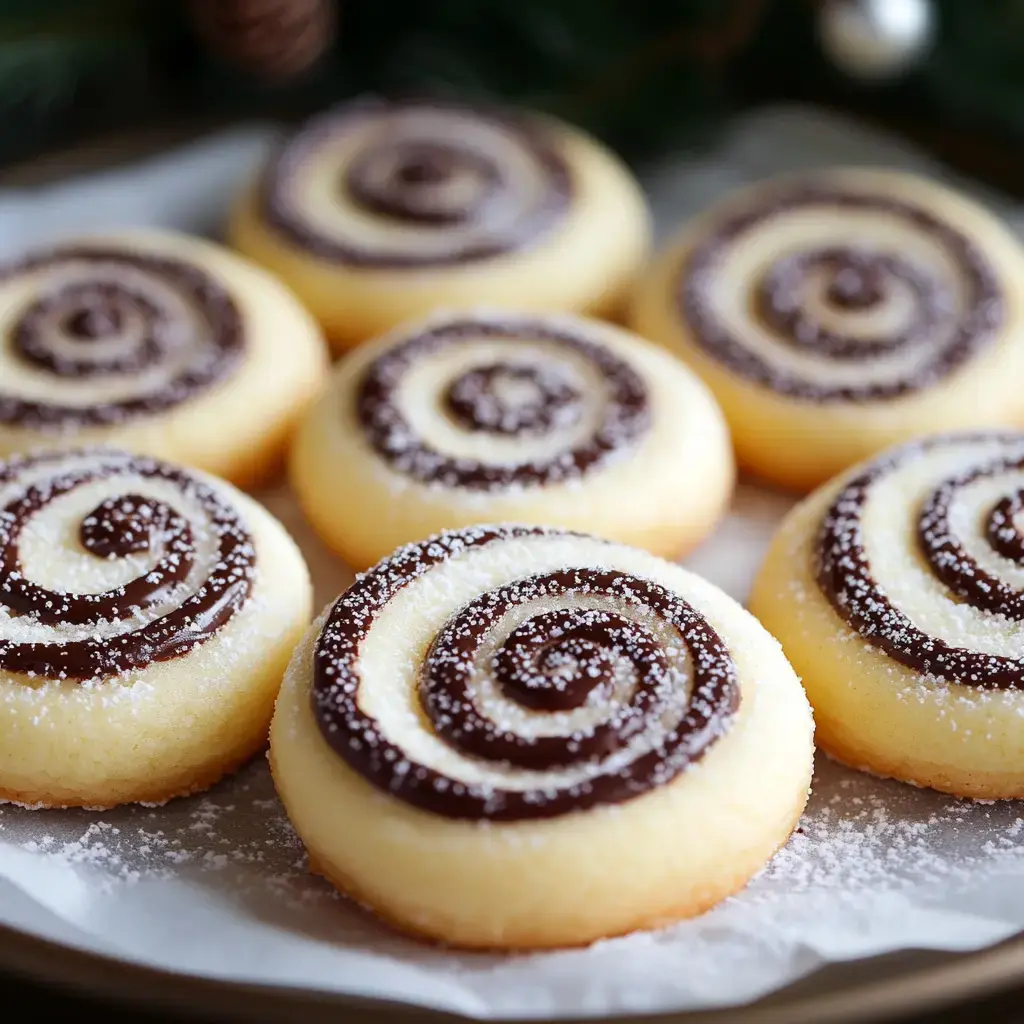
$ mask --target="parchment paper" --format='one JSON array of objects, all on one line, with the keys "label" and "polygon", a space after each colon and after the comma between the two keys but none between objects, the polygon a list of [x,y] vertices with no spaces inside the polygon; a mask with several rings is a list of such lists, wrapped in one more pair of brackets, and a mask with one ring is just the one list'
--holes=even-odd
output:
[{"label": "parchment paper", "polygon": [[[726,1006],[751,1000],[827,964],[900,949],[971,950],[1024,930],[1024,804],[976,805],[861,776],[819,758],[813,798],[797,835],[747,890],[701,918],[663,931],[600,943],[587,950],[532,956],[464,955],[426,947],[388,933],[306,873],[303,853],[278,805],[262,758],[206,795],[157,808],[136,807],[104,813],[0,808],[0,922],[59,942],[135,962],[222,979],[301,986],[409,1002],[479,1017],[562,1017]],[[273,129],[252,125],[131,167],[36,191],[0,193],[0,256],[74,232],[148,223],[215,233],[230,193],[266,148]],[[908,166],[943,173],[890,141],[807,110],[774,110],[740,123],[717,154],[653,168],[645,175],[663,233],[730,187],[777,171],[837,162]],[[742,600],[767,542],[789,500],[751,486],[742,486],[728,520],[688,564]],[[352,577],[311,536],[286,492],[261,496],[299,538],[313,570],[320,603],[331,599]]]}]

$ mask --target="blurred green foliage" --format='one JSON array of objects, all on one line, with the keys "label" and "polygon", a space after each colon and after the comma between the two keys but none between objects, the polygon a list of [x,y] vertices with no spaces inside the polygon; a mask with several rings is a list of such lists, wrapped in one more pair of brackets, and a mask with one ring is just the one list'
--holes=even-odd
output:
[{"label": "blurred green foliage", "polygon": [[844,77],[820,54],[814,33],[815,5],[807,0],[453,0],[342,0],[338,41],[313,70],[295,81],[274,84],[223,66],[199,44],[180,0],[0,0],[0,160],[9,161],[99,133],[185,120],[298,115],[361,91],[429,91],[501,99],[540,107],[575,120],[631,155],[657,151],[715,123],[732,104],[785,97],[811,98],[910,119],[932,119],[953,131],[964,127],[1024,151],[1024,0],[934,0],[940,28],[936,47],[909,77],[874,87]]}]

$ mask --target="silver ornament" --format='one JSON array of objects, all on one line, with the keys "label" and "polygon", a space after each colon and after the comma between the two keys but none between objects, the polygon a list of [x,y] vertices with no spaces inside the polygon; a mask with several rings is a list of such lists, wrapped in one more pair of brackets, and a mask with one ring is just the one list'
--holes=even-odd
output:
[{"label": "silver ornament", "polygon": [[934,35],[935,21],[931,0],[828,0],[821,7],[818,23],[818,32],[822,49],[839,69],[856,78],[876,81],[895,77],[913,66],[930,44]]}]

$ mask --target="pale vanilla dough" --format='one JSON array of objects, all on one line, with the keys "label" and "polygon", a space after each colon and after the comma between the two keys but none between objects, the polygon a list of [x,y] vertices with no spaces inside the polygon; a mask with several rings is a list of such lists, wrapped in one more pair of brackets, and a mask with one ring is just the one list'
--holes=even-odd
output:
[{"label": "pale vanilla dough", "polygon": [[[211,322],[172,278],[145,266],[133,269],[115,261],[119,256],[165,259],[198,269],[229,296],[241,317],[242,354],[223,377],[156,412],[118,410],[103,423],[82,425],[72,418],[42,426],[0,416],[0,454],[104,444],[194,466],[250,488],[279,470],[294,424],[322,382],[328,367],[327,349],[317,323],[285,286],[254,264],[213,243],[167,231],[146,229],[72,239],[53,250],[57,253],[84,248],[110,253],[115,262],[99,258],[46,260],[44,251],[37,267],[17,267],[0,278],[0,413],[8,399],[81,409],[139,400],[165,391],[180,375],[202,370],[214,351]],[[134,372],[59,373],[24,359],[14,345],[14,334],[32,304],[73,290],[124,288],[156,309],[171,340],[167,353]],[[103,327],[99,337],[80,339],[69,334],[66,319],[48,316],[42,342],[59,357],[85,360],[132,357],[146,341],[147,323],[121,299],[120,324]],[[66,312],[89,312],[90,303],[71,300]]]},{"label": "pale vanilla dough", "polygon": [[[779,640],[806,688],[815,711],[818,746],[852,767],[975,799],[1024,796],[1024,689],[983,689],[966,679],[930,677],[900,663],[845,623],[816,581],[816,547],[823,517],[845,482],[860,474],[861,466],[812,494],[791,512],[777,533],[753,589],[749,607]],[[862,520],[862,536],[871,574],[894,607],[922,632],[953,647],[1024,662],[1024,622],[979,608],[951,592],[926,561],[917,537],[922,505],[941,483],[965,471],[1003,459],[1019,462],[1024,456],[1024,435],[967,437],[954,435],[927,448],[896,449],[900,468],[885,472],[870,488]],[[1018,593],[1024,588],[1024,567],[992,549],[983,531],[989,513],[999,500],[1024,488],[1024,469],[1016,465],[974,482],[959,493],[951,508],[952,533],[978,565]]]},{"label": "pale vanilla dough", "polygon": [[[334,346],[340,351],[438,307],[494,304],[534,311],[570,311],[613,317],[622,315],[636,276],[650,246],[650,219],[643,193],[623,162],[596,141],[560,122],[533,116],[530,121],[568,168],[570,195],[568,209],[535,237],[505,252],[451,262],[445,255],[453,246],[487,242],[515,231],[524,212],[544,203],[544,169],[515,134],[467,109],[450,110],[397,106],[352,128],[334,132],[331,111],[309,130],[318,136],[290,160],[289,201],[319,237],[367,252],[399,251],[407,265],[368,264],[318,253],[283,233],[264,216],[262,178],[244,190],[232,212],[228,233],[233,246],[286,280],[318,318]],[[444,145],[447,139],[491,162],[507,177],[507,195],[493,214],[468,224],[407,220],[358,205],[342,185],[345,173],[381,136],[404,145]],[[457,177],[438,186],[438,203],[474,202],[476,185]],[[401,165],[388,173],[401,175]]]},{"label": "pale vanilla dough", "polygon": [[[0,669],[0,798],[29,805],[107,807],[126,802],[160,802],[207,787],[263,747],[282,673],[310,618],[311,588],[302,555],[283,527],[256,502],[215,478],[196,472],[188,477],[212,488],[222,504],[236,511],[253,542],[256,569],[249,596],[225,625],[183,654],[114,676],[84,680],[52,678]],[[0,649],[17,651],[26,644],[57,645],[92,638],[112,647],[131,642],[132,633],[172,613],[219,571],[218,538],[210,515],[188,489],[168,480],[142,475],[130,456],[99,450],[91,453],[73,452],[23,466],[0,482],[0,507],[19,499],[34,485],[45,495],[51,482],[68,473],[105,473],[49,498],[28,520],[15,544],[20,574],[33,585],[78,596],[111,592],[148,573],[166,551],[162,535],[155,550],[105,559],[84,548],[78,537],[81,524],[106,499],[124,497],[160,500],[185,519],[191,531],[194,562],[185,580],[162,595],[155,605],[93,625],[47,624],[15,613],[0,599]],[[10,555],[11,542],[6,532],[0,536],[5,558]]]},{"label": "pale vanilla dough", "polygon": [[[630,333],[596,321],[566,315],[538,317],[492,310],[442,313],[390,333],[345,358],[298,430],[290,461],[290,478],[307,517],[324,540],[352,566],[362,570],[400,545],[445,529],[493,521],[528,522],[577,529],[639,546],[665,556],[676,556],[699,543],[717,523],[731,496],[735,473],[727,426],[713,398],[696,376],[670,355]],[[411,341],[440,332],[459,335],[435,350],[414,355],[393,399],[409,430],[398,431],[395,444],[418,439],[443,461],[466,460],[487,467],[527,466],[564,458],[563,478],[541,483],[527,479],[484,490],[455,481],[443,469],[435,483],[414,476],[401,461],[388,461],[373,444],[358,415],[359,397],[367,370]],[[445,399],[451,386],[472,371],[497,365],[525,370],[577,389],[579,414],[573,422],[556,421],[539,432],[509,435],[486,429],[470,429],[451,414]],[[612,422],[605,439],[621,446],[581,472],[573,471],[571,453],[597,436],[609,410],[611,385],[592,355],[544,335],[545,331],[563,332],[626,366],[646,395],[648,422],[629,438]],[[531,385],[505,379],[506,390],[496,395],[510,415],[545,399]]]},{"label": "pale vanilla dough", "polygon": [[[1024,255],[1016,238],[987,210],[940,184],[904,173],[863,169],[839,169],[810,175],[790,176],[745,188],[683,228],[657,260],[636,291],[631,319],[633,328],[683,357],[705,379],[726,412],[741,466],[768,481],[799,491],[809,490],[845,468],[895,443],[943,430],[1024,424],[1024,395],[1017,383],[1024,372]],[[756,381],[743,376],[698,343],[679,303],[681,284],[693,250],[732,217],[770,204],[774,196],[804,182],[815,188],[904,202],[957,231],[987,266],[1002,297],[1001,325],[950,373],[896,397],[822,401],[779,392],[774,380]],[[949,341],[965,302],[968,286],[954,246],[938,241],[910,219],[876,209],[855,209],[827,203],[777,211],[727,242],[715,266],[701,284],[710,316],[748,352],[765,361],[772,374],[827,388],[885,385],[919,370],[923,360]],[[756,288],[780,259],[838,246],[904,261],[942,288],[950,303],[924,342],[851,360],[832,356],[814,343],[803,347],[776,333],[756,312]],[[866,308],[843,308],[827,300],[828,272],[811,272],[796,298],[798,306],[817,326],[863,342],[905,330],[915,311],[915,297],[905,280],[884,280],[882,299]]]},{"label": "pale vanilla dough", "polygon": [[[459,819],[419,808],[367,781],[328,744],[314,715],[311,691],[312,655],[330,608],[319,618],[295,652],[284,681],[271,730],[271,763],[278,791],[316,869],[351,896],[404,931],[464,947],[535,948],[575,945],[700,913],[744,885],[787,839],[805,804],[812,772],[814,726],[804,692],[775,640],[741,607],[717,588],[680,567],[635,549],[557,532],[497,538],[475,548],[460,547],[460,539],[480,534],[470,529],[420,548],[443,558],[387,600],[359,645],[356,664],[358,706],[407,760],[407,772],[422,764],[469,788],[557,792],[618,769],[628,774],[645,752],[658,749],[691,702],[692,665],[687,648],[664,620],[615,596],[579,590],[535,599],[499,614],[472,675],[472,700],[482,716],[521,737],[582,735],[615,717],[639,681],[636,669],[618,653],[618,689],[569,712],[532,711],[501,692],[488,657],[515,626],[556,609],[599,609],[650,625],[665,646],[676,681],[669,707],[608,758],[539,771],[514,768],[468,755],[435,733],[418,694],[423,659],[446,622],[477,597],[511,582],[568,568],[605,568],[660,585],[689,603],[715,630],[737,666],[739,708],[700,759],[642,795],[546,817],[501,821]],[[356,604],[344,616],[360,618],[364,606]]]}]

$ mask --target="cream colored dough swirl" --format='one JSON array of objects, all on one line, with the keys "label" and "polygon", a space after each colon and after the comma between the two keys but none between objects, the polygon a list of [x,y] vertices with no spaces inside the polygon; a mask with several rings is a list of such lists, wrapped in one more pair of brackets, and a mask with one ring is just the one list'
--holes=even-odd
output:
[{"label": "cream colored dough swirl", "polygon": [[327,259],[364,266],[417,267],[485,259],[535,244],[559,224],[573,200],[572,172],[552,140],[538,124],[512,115],[436,103],[389,104],[374,101],[355,104],[312,120],[289,143],[267,169],[263,186],[263,210],[268,222],[301,246]]},{"label": "cream colored dough swirl", "polygon": [[705,619],[679,596],[626,572],[574,566],[530,575],[479,595],[453,614],[431,642],[420,678],[418,699],[440,744],[405,737],[388,712],[404,703],[398,695],[385,696],[382,682],[360,694],[360,652],[390,599],[428,572],[442,570],[448,554],[546,536],[541,529],[471,530],[400,551],[382,567],[357,581],[328,614],[316,646],[313,697],[322,736],[344,760],[377,786],[413,804],[446,816],[508,820],[556,815],[606,802],[619,803],[669,781],[704,755],[727,728],[740,703],[736,669],[726,646]]},{"label": "cream colored dough swirl", "polygon": [[887,774],[968,795],[1014,796],[1024,792],[1024,765],[1020,756],[1024,705],[1024,435],[983,433],[947,435],[905,446],[863,466],[809,498],[782,527],[755,590],[751,606],[778,635],[802,676],[819,716],[820,742],[845,760]]},{"label": "cream colored dough swirl", "polygon": [[54,431],[116,424],[174,407],[233,374],[245,356],[246,335],[241,311],[227,288],[196,264],[132,249],[82,243],[35,254],[0,271],[0,297],[9,311],[4,326],[9,340],[8,357],[0,399],[0,423]]},{"label": "cream colored dough swirl", "polygon": [[133,799],[160,799],[204,785],[255,748],[266,725],[283,659],[309,614],[308,582],[301,558],[276,521],[227,485],[169,464],[107,448],[32,455],[0,466],[0,795],[32,803],[110,804]]},{"label": "cream colored dough swirl", "polygon": [[[378,455],[402,474],[423,483],[485,491],[515,485],[526,486],[570,482],[635,447],[652,427],[648,389],[640,372],[583,331],[537,321],[466,316],[428,329],[378,357],[368,368],[357,389],[357,414],[368,440]],[[444,415],[423,416],[423,406]]]},{"label": "cream colored dough swirl", "polygon": [[0,269],[0,453],[95,444],[110,444],[195,465],[247,484],[255,482],[279,456],[293,421],[309,397],[327,360],[318,327],[287,291],[258,268],[212,244],[169,232],[144,231],[84,239],[36,252]]},{"label": "cream colored dough swirl", "polygon": [[0,599],[5,616],[0,621],[0,669],[47,679],[95,679],[118,675],[185,654],[228,623],[247,601],[256,567],[254,545],[238,515],[201,481],[163,463],[117,454],[84,452],[35,456],[9,463],[0,474]]},{"label": "cream colored dough swirl", "polygon": [[[1021,402],[1002,377],[1017,372],[1024,325],[1019,284],[1024,258],[1016,241],[988,212],[938,184],[891,172],[839,170],[786,178],[746,188],[688,227],[641,290],[634,322],[640,332],[681,349],[712,386],[730,418],[741,459],[758,472],[787,484],[807,487],[890,444],[940,428],[1000,425],[1020,420]],[[984,388],[986,403],[975,397]]]},{"label": "cream colored dough swirl", "polygon": [[810,182],[762,196],[760,204],[729,217],[691,253],[679,283],[678,302],[697,343],[732,370],[779,393],[817,402],[883,400],[925,387],[946,375],[994,339],[1006,316],[998,275],[984,252],[940,216],[889,195],[825,187]]},{"label": "cream colored dough swirl", "polygon": [[[447,533],[401,549],[360,578],[320,619],[292,662],[272,729],[272,762],[279,791],[316,864],[338,883],[413,929],[462,942],[518,945],[552,927],[581,941],[620,930],[625,923],[695,912],[744,879],[786,836],[806,798],[811,756],[810,720],[803,694],[776,646],[749,616],[709,585],[650,555],[586,536],[523,526],[485,526]],[[525,926],[497,881],[507,867],[509,895],[535,905],[553,881],[545,876],[557,846],[596,843],[604,858],[571,858],[556,870],[567,887],[555,905]],[[413,897],[432,910],[418,917],[399,905],[425,880],[422,869],[392,871],[396,859],[419,859],[447,877]],[[466,914],[486,874],[493,883],[460,934],[447,934],[437,921]],[[605,896],[587,873],[601,873],[599,862],[613,867],[625,889]],[[681,828],[712,838],[695,858],[674,845]],[[652,865],[665,887],[655,896],[644,868]],[[594,901],[589,934],[579,919],[587,899]],[[725,823],[750,812],[735,834],[723,835]],[[460,883],[474,845],[478,863]],[[721,866],[712,869],[705,855],[713,845]],[[733,784],[727,809],[714,802]],[[532,860],[536,891],[524,889]]]},{"label": "cream colored dough swirl", "polygon": [[447,313],[401,328],[343,361],[333,382],[302,425],[292,456],[292,478],[307,514],[324,538],[358,566],[371,564],[398,545],[444,528],[505,519],[572,526],[675,554],[700,540],[720,515],[733,483],[733,463],[723,419],[702,385],[678,362],[627,332],[580,318],[469,311]]},{"label": "cream colored dough swirl", "polygon": [[535,310],[563,310],[621,314],[626,293],[649,245],[650,227],[644,198],[628,170],[597,142],[556,121],[531,113],[439,101],[366,99],[345,104],[311,119],[284,142],[234,209],[229,234],[238,249],[274,270],[304,299],[338,347],[347,347],[436,308],[484,302]]}]

